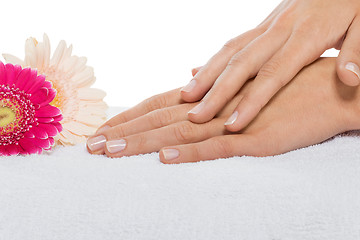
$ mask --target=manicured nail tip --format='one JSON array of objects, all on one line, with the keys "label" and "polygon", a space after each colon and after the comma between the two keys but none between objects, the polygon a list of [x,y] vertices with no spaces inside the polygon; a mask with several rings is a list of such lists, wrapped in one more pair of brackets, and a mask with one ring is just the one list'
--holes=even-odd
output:
[{"label": "manicured nail tip", "polygon": [[125,149],[126,145],[126,141],[123,139],[119,139],[121,140],[115,140],[107,141],[106,144],[107,151],[110,153],[116,153],[121,151]]},{"label": "manicured nail tip", "polygon": [[192,80],[185,86],[181,89],[181,91],[186,92],[191,92],[194,88],[196,84],[196,80],[192,79],[194,80]]},{"label": "manicured nail tip", "polygon": [[236,121],[238,116],[238,112],[236,110],[229,118],[225,123],[224,125],[231,125]]},{"label": "manicured nail tip", "polygon": [[206,103],[202,102],[196,106],[191,110],[187,113],[196,114],[197,114],[202,111],[205,106],[205,104]]},{"label": "manicured nail tip", "polygon": [[101,135],[100,136],[94,137],[89,138],[87,142],[87,145],[88,147],[92,152],[97,151],[103,148],[105,144],[106,140],[105,136]]},{"label": "manicured nail tip", "polygon": [[100,128],[96,131],[97,134],[101,133],[110,128],[112,128],[110,126],[106,125]]},{"label": "manicured nail tip", "polygon": [[354,63],[350,62],[348,62],[345,66],[346,69],[352,72],[360,79],[360,71],[359,66]]},{"label": "manicured nail tip", "polygon": [[180,152],[176,149],[165,149],[163,150],[162,151],[162,152],[164,156],[165,160],[172,160],[177,158],[178,156],[179,158]]}]

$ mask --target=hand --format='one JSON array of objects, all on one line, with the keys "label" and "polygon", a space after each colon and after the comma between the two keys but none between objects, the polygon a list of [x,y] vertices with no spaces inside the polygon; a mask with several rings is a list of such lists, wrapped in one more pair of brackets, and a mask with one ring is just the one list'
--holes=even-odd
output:
[{"label": "hand", "polygon": [[110,157],[119,157],[160,151],[160,160],[164,163],[176,163],[191,162],[236,156],[248,155],[253,156],[266,156],[280,154],[292,150],[321,142],[341,132],[360,128],[360,89],[348,87],[339,81],[335,72],[335,58],[319,60],[303,70],[294,78],[292,82],[282,89],[247,127],[237,134],[227,132],[223,124],[236,106],[237,102],[251,89],[255,81],[249,81],[234,98],[222,110],[214,119],[203,124],[197,124],[186,120],[186,112],[193,107],[195,103],[183,103],[180,99],[179,89],[155,96],[124,112],[107,121],[87,143],[89,153],[97,154],[105,154]]},{"label": "hand", "polygon": [[305,66],[316,60],[326,50],[333,47],[341,49],[337,62],[337,72],[341,81],[350,86],[357,86],[360,81],[360,72],[359,68],[360,62],[360,0],[284,0],[259,26],[227,42],[222,49],[211,58],[205,66],[201,68],[192,81],[182,89],[182,99],[187,102],[201,101],[202,102],[189,112],[188,117],[192,122],[201,123],[208,121],[214,117],[222,108],[239,90],[247,80],[257,75],[251,89],[242,99],[231,116],[225,124],[228,131],[238,131],[249,124],[274,95],[284,86]]}]

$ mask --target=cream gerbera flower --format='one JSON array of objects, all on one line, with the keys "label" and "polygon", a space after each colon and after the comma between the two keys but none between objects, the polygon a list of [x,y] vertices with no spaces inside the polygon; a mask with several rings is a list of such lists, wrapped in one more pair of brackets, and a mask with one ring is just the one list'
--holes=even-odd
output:
[{"label": "cream gerbera flower", "polygon": [[87,58],[83,57],[79,57],[72,55],[72,44],[68,48],[64,40],[60,42],[51,59],[50,58],[50,44],[48,36],[44,33],[43,42],[37,42],[35,38],[30,38],[26,41],[25,48],[25,59],[24,61],[14,56],[7,54],[2,54],[6,61],[13,64],[18,64],[25,67],[37,68],[38,74],[42,74],[46,76],[46,80],[51,82],[53,86],[57,91],[57,95],[50,105],[57,107],[61,110],[64,118],[61,122],[63,130],[55,139],[57,143],[64,145],[70,145],[85,142],[88,136],[93,135],[98,127],[106,120],[106,112],[107,106],[103,99],[106,95],[103,91],[89,87],[95,82],[93,68],[86,65]]}]

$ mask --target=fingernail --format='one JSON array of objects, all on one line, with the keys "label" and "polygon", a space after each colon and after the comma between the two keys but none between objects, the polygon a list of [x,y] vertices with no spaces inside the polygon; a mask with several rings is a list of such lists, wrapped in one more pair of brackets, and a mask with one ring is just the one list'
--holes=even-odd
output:
[{"label": "fingernail", "polygon": [[112,127],[109,127],[111,126],[106,125],[102,127],[97,130],[96,133],[99,134]]},{"label": "fingernail", "polygon": [[356,63],[348,62],[345,67],[348,70],[354,73],[359,79],[360,81],[360,70],[358,66],[359,65],[354,64]]},{"label": "fingernail", "polygon": [[206,103],[202,102],[196,106],[191,110],[187,113],[197,114],[202,111],[205,106],[205,104]]},{"label": "fingernail", "polygon": [[165,149],[163,150],[162,151],[162,152],[164,156],[165,160],[172,160],[178,157],[179,157],[180,154],[178,150],[176,149]]},{"label": "fingernail", "polygon": [[126,145],[126,141],[123,139],[119,139],[121,140],[115,140],[107,141],[106,143],[106,147],[109,153],[116,153],[121,151],[125,149]]},{"label": "fingernail", "polygon": [[103,135],[99,135],[101,136],[93,137],[89,138],[87,142],[87,145],[89,149],[93,152],[102,149],[104,147],[106,140],[106,139]]},{"label": "fingernail", "polygon": [[236,110],[229,118],[225,123],[224,125],[231,125],[236,121],[238,116],[238,112]]},{"label": "fingernail", "polygon": [[191,92],[194,88],[196,84],[196,79],[195,81],[194,79],[190,81],[186,86],[181,89],[181,91],[186,92]]}]

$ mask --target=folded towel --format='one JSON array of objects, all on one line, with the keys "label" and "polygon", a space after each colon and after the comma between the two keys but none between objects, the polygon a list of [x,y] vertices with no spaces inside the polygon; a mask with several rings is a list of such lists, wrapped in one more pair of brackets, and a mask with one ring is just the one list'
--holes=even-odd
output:
[{"label": "folded towel", "polygon": [[[0,157],[0,239],[9,240],[97,240],[152,239],[157,240],[214,239],[280,239],[337,239],[345,240],[360,239],[360,137],[356,134],[344,136],[338,136],[321,144],[283,154],[278,156],[261,158],[249,157],[236,157],[211,161],[174,165],[165,165],[159,162],[158,153],[113,159],[88,154],[83,144],[72,147],[58,147],[51,153],[22,157]],[[111,108],[111,116],[120,110],[118,108]]]}]

